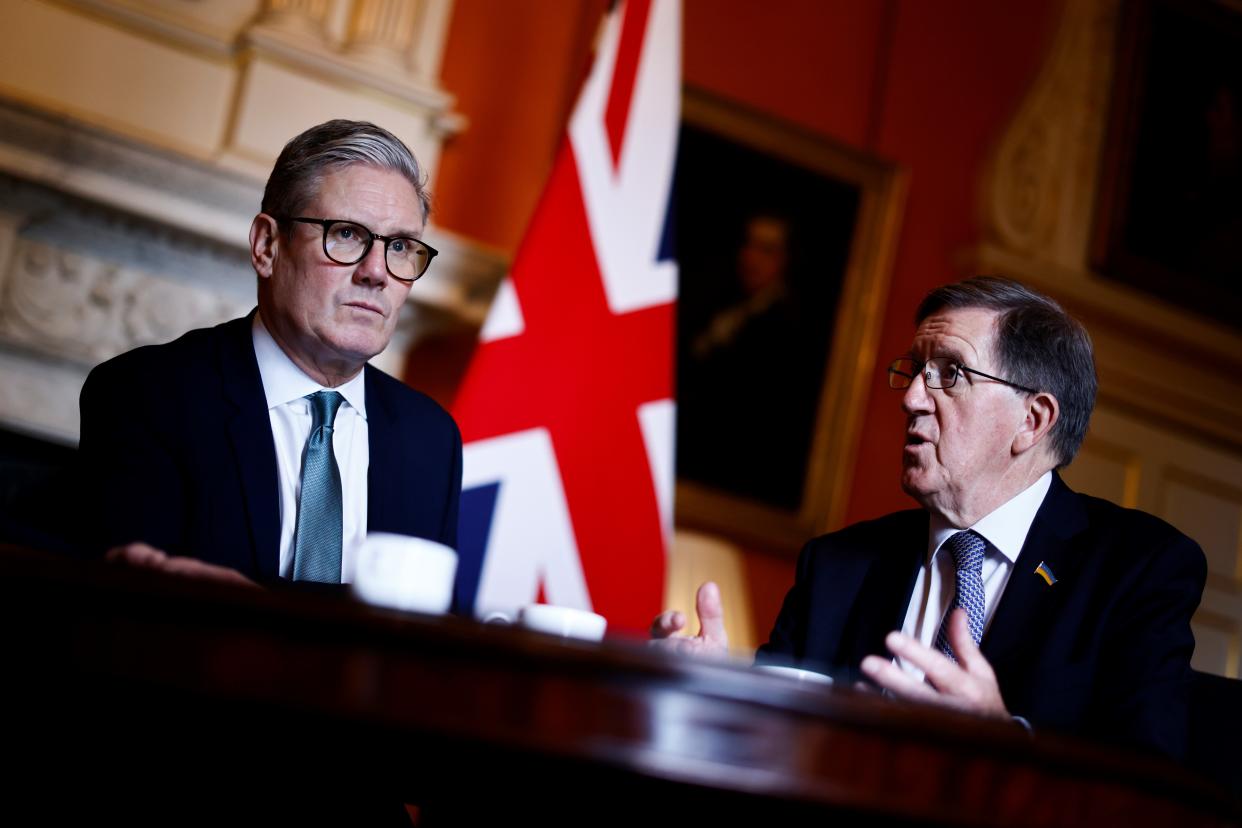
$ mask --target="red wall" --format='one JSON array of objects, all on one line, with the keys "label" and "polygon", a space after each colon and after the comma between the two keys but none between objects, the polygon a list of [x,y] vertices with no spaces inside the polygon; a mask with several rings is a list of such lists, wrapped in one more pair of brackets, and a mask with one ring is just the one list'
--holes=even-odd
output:
[{"label": "red wall", "polygon": [[589,65],[590,48],[608,0],[455,0],[442,69],[443,86],[457,97],[456,110],[468,118],[468,128],[447,142],[432,186],[436,224],[510,253],[514,252],[549,173],[559,139]]}]

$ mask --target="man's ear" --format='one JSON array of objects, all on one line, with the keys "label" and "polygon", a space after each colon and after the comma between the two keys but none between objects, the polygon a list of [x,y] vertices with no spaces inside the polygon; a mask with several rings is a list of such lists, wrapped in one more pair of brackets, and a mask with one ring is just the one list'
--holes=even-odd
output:
[{"label": "man's ear", "polygon": [[1054,396],[1046,392],[1040,392],[1030,396],[1026,402],[1025,416],[1018,432],[1015,436],[1012,448],[1013,454],[1018,455],[1036,447],[1045,441],[1059,417],[1059,404]]},{"label": "man's ear", "polygon": [[263,279],[270,278],[281,240],[278,223],[274,218],[264,213],[259,213],[254,218],[250,232],[250,249],[252,265],[259,278]]}]

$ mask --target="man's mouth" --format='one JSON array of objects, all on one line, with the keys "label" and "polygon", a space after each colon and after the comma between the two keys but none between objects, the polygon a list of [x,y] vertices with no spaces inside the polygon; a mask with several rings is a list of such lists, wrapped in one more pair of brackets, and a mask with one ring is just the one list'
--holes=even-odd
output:
[{"label": "man's mouth", "polygon": [[919,446],[930,443],[930,439],[915,433],[907,433],[905,443],[907,447]]},{"label": "man's mouth", "polygon": [[383,309],[378,305],[366,302],[357,301],[345,303],[347,307],[351,307],[371,312],[376,314],[382,317],[386,315]]}]

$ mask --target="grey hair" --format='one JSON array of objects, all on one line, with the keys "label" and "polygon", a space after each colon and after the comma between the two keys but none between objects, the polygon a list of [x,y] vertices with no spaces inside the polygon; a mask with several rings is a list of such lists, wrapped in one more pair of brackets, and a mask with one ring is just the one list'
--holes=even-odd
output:
[{"label": "grey hair", "polygon": [[1050,434],[1051,446],[1061,468],[1073,460],[1086,435],[1097,392],[1098,383],[1092,343],[1086,329],[1050,298],[1015,281],[1001,277],[981,276],[934,289],[922,301],[916,313],[916,325],[937,312],[947,309],[983,308],[997,312],[995,323],[995,357],[1005,380],[1049,392],[1059,402],[1059,417]]},{"label": "grey hair", "polygon": [[266,184],[261,207],[261,211],[281,221],[299,214],[314,197],[325,174],[335,169],[354,164],[364,164],[397,172],[409,181],[418,194],[424,223],[430,215],[430,199],[420,165],[408,147],[392,133],[370,122],[336,119],[309,128],[288,142],[278,157]]}]

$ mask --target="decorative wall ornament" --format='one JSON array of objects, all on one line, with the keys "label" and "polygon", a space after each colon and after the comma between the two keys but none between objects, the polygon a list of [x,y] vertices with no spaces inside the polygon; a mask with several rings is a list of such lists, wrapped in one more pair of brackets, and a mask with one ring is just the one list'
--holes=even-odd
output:
[{"label": "decorative wall ornament", "polygon": [[74,362],[87,368],[140,345],[170,341],[191,328],[213,325],[248,312],[253,303],[222,296],[206,288],[171,281],[20,237],[16,242],[0,291],[0,340],[48,356]]},{"label": "decorative wall ornament", "polygon": [[1086,0],[1065,5],[1062,22],[1040,74],[993,155],[983,197],[986,232],[1000,245],[1067,266],[1082,265],[1094,201],[1095,175],[1105,123],[1119,0]]},{"label": "decorative wall ornament", "polygon": [[452,0],[265,0],[263,11],[246,34],[245,41],[259,56],[269,56],[335,80],[362,84],[392,95],[424,111],[441,132],[455,132],[465,123],[450,112],[454,97],[441,89],[437,81]]}]

